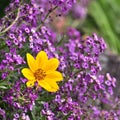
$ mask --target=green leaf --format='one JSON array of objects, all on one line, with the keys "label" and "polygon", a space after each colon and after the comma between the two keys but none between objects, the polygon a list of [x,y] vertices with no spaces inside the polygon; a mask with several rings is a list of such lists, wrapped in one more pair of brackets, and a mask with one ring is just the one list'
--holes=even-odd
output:
[{"label": "green leaf", "polygon": [[9,89],[5,86],[0,86],[0,89]]}]

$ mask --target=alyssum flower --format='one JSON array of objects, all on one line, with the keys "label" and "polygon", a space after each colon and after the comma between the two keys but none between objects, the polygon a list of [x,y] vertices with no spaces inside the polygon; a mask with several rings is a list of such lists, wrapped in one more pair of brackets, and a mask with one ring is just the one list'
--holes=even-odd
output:
[{"label": "alyssum flower", "polygon": [[27,87],[31,87],[34,86],[35,82],[37,82],[39,87],[40,86],[43,87],[45,89],[50,92],[55,92],[59,89],[59,85],[58,87],[57,82],[63,80],[63,77],[61,73],[56,70],[58,68],[59,64],[59,60],[56,58],[54,58],[48,59],[48,57],[46,53],[47,52],[41,51],[37,54],[36,59],[34,59],[34,58],[31,54],[27,53],[26,55],[27,59],[27,61],[29,68],[23,68],[22,71],[23,75],[28,79],[27,84],[26,82]]}]

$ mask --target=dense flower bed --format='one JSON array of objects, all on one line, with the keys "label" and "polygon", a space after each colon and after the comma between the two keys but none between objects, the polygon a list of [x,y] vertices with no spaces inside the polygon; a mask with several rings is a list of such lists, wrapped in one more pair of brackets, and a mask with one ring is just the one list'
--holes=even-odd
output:
[{"label": "dense flower bed", "polygon": [[[91,36],[83,37],[79,31],[74,28],[70,27],[66,29],[65,33],[57,33],[54,29],[52,23],[55,18],[68,15],[69,11],[71,10],[80,17],[87,14],[83,14],[83,9],[89,1],[88,0],[84,1],[85,0],[79,1],[81,13],[76,11],[76,0],[32,0],[28,1],[12,0],[10,4],[6,9],[6,14],[0,21],[0,90],[0,119],[7,120],[76,120],[120,120],[119,98],[113,98],[113,89],[116,85],[116,79],[108,73],[105,75],[100,74],[100,71],[102,71],[101,65],[99,61],[99,57],[101,53],[103,53],[106,48],[106,45],[102,37],[97,36],[94,32]],[[86,12],[86,8],[84,12]]]}]

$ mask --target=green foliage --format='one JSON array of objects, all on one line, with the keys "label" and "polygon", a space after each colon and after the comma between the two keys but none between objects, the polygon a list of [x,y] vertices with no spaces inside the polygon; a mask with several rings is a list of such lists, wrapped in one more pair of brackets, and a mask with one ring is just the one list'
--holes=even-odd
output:
[{"label": "green foliage", "polygon": [[0,0],[0,17],[3,17],[4,15],[4,9],[9,5],[10,1],[11,0]]},{"label": "green foliage", "polygon": [[103,36],[106,41],[111,49],[116,52],[120,54],[120,38],[119,40],[120,36],[120,8],[119,10],[120,5],[120,1],[118,0],[98,0],[94,1],[90,4],[88,12],[88,17],[85,22],[85,24],[83,28],[84,32],[86,33],[90,33],[90,35],[93,31],[97,32],[96,31]]}]

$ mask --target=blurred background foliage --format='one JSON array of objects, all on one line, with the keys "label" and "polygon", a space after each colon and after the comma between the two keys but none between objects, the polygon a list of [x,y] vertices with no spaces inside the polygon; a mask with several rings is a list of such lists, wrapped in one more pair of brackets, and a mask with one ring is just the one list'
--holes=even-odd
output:
[{"label": "blurred background foliage", "polygon": [[94,2],[93,0],[89,6],[88,13],[88,14],[86,19],[83,24],[82,29],[85,33],[90,34],[93,32],[98,32],[102,37],[103,35],[103,37],[107,43],[109,47],[110,48],[115,52],[119,54],[120,54],[120,0],[94,0]]},{"label": "blurred background foliage", "polygon": [[11,0],[0,0],[0,18],[4,16],[4,9],[7,8],[5,7],[9,5],[10,1]]},{"label": "blurred background foliage", "polygon": [[[107,43],[109,47],[110,48],[115,52],[119,54],[120,54],[120,0],[92,0],[92,1],[89,5],[88,9],[88,13],[86,17],[86,19],[82,20],[78,20],[74,22],[71,19],[70,25],[74,26],[82,31],[83,33],[88,34],[93,34],[91,33],[96,32],[100,35],[103,36],[103,37]],[[5,7],[9,5],[10,0],[0,0],[0,17],[3,17],[4,15],[4,11]]]}]

